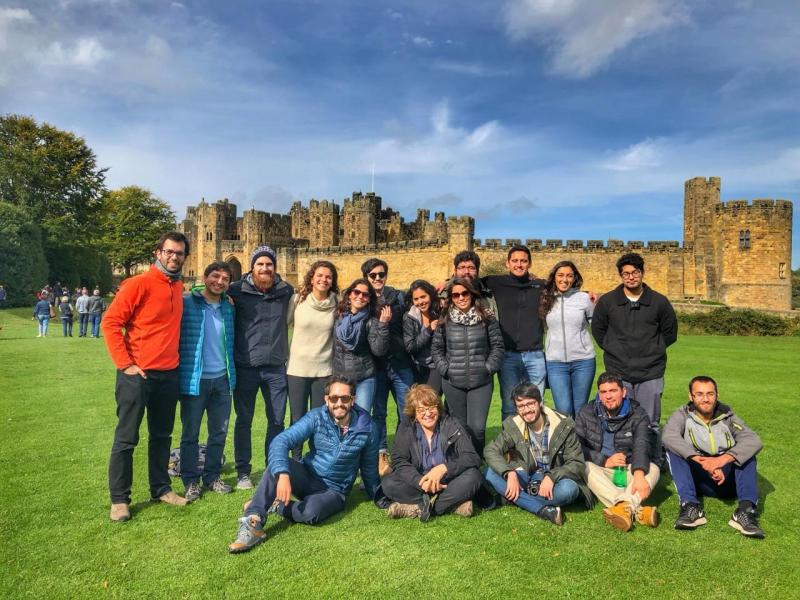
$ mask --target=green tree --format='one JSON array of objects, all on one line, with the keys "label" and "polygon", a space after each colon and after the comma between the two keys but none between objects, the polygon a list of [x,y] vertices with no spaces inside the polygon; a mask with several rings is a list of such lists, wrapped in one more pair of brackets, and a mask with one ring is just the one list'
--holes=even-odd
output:
[{"label": "green tree", "polygon": [[32,221],[23,209],[5,202],[0,202],[0,258],[0,282],[7,291],[7,301],[11,306],[31,305],[35,300],[35,292],[40,289],[47,280],[48,266],[42,246],[42,233],[38,225]]},{"label": "green tree", "polygon": [[106,193],[102,221],[103,232],[102,237],[102,246],[112,265],[124,269],[126,277],[131,275],[132,268],[140,264],[148,262],[152,256],[154,244],[165,231],[176,229],[176,216],[168,204],[153,195],[149,190],[136,186],[128,186]]}]

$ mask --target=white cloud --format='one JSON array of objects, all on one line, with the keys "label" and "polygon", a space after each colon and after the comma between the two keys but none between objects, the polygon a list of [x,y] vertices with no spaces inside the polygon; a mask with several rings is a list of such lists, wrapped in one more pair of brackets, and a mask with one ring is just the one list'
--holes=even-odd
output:
[{"label": "white cloud", "polygon": [[512,74],[511,70],[491,67],[479,62],[470,62],[450,60],[440,58],[435,60],[432,65],[434,69],[451,72],[464,75],[479,77],[503,77]]},{"label": "white cloud", "polygon": [[74,44],[65,47],[60,41],[52,42],[38,58],[41,65],[56,67],[69,66],[87,69],[91,69],[110,56],[110,52],[105,49],[100,41],[93,37],[79,38]]},{"label": "white cloud", "polygon": [[599,2],[595,0],[507,0],[504,14],[507,35],[514,41],[532,39],[549,47],[552,53],[552,68],[555,73],[574,78],[584,78],[590,76],[608,63],[614,54],[627,46],[636,39],[642,38],[687,20],[689,15],[680,0],[618,0],[611,2]]},{"label": "white cloud", "polygon": [[35,19],[28,9],[7,8],[0,7],[0,51],[5,50],[9,45],[10,34],[14,31],[15,28],[25,24],[31,24],[35,23]]},{"label": "white cloud", "polygon": [[412,41],[416,46],[420,47],[429,48],[433,47],[434,43],[433,41],[423,36],[417,36],[412,37]]},{"label": "white cloud", "polygon": [[632,145],[620,152],[615,153],[606,161],[602,164],[603,168],[614,171],[635,171],[648,168],[659,167],[662,163],[662,148],[663,142],[660,140],[648,138]]}]

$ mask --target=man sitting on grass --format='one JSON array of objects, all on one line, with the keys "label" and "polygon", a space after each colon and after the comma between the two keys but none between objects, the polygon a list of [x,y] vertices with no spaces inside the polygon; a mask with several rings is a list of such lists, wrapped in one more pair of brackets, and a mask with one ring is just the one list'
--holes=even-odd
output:
[{"label": "man sitting on grass", "polygon": [[696,376],[689,383],[689,402],[674,412],[663,429],[663,440],[670,469],[681,503],[680,513],[675,525],[676,529],[691,530],[707,522],[697,494],[723,498],[737,497],[738,505],[728,524],[747,537],[764,538],[764,533],[758,524],[756,508],[758,498],[756,456],[762,447],[761,439],[735,415],[730,407],[719,402],[716,381],[709,376]]},{"label": "man sitting on grass", "polygon": [[[236,540],[228,546],[231,553],[245,552],[265,540],[266,534],[263,530],[268,512],[276,511],[287,521],[316,524],[342,510],[359,469],[368,494],[372,499],[380,483],[377,467],[379,439],[377,429],[368,413],[354,404],[355,383],[347,377],[332,375],[325,388],[325,405],[310,411],[296,423],[278,435],[269,448],[268,470],[264,474],[252,500],[245,508]],[[311,450],[300,461],[289,458],[289,451],[307,441],[312,441]],[[291,501],[293,495],[299,500]]]}]

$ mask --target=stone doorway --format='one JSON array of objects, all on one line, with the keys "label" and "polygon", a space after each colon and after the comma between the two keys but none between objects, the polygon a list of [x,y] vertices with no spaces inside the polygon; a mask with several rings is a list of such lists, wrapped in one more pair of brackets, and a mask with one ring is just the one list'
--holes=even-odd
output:
[{"label": "stone doorway", "polygon": [[232,275],[231,282],[237,281],[242,278],[242,267],[240,261],[235,257],[231,257],[225,262],[231,267]]}]

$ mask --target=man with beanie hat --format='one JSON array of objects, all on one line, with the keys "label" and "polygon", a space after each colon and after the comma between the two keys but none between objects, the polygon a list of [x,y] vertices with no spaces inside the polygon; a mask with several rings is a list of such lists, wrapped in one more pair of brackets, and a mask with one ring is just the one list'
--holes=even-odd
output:
[{"label": "man with beanie hat", "polygon": [[276,253],[271,247],[263,245],[256,248],[251,255],[250,270],[241,280],[231,284],[228,293],[236,305],[234,357],[237,374],[237,383],[234,392],[234,406],[236,417],[234,431],[234,450],[237,474],[237,489],[252,489],[253,485],[250,478],[252,453],[251,430],[255,409],[256,396],[260,388],[264,399],[268,423],[264,451],[266,465],[270,443],[283,429],[287,400],[286,364],[288,357],[288,336],[287,321],[289,302],[294,290],[276,273]]}]

